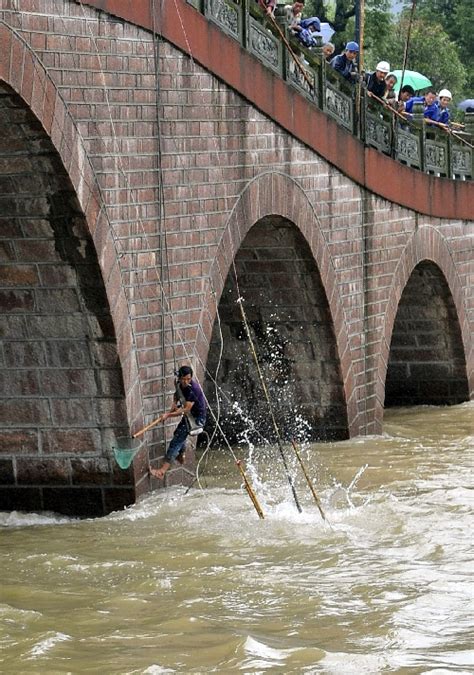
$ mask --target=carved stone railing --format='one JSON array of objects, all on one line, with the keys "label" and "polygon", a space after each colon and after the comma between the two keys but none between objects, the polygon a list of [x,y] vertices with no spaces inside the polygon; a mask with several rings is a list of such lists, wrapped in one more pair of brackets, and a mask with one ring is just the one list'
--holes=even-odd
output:
[{"label": "carved stone railing", "polygon": [[395,159],[404,164],[413,168],[422,169],[423,164],[422,155],[422,142],[420,133],[416,129],[403,125],[396,129],[394,152]]},{"label": "carved stone railing", "polygon": [[[278,27],[266,17],[256,0],[186,0],[192,6],[223,31],[237,41],[268,68],[278,75],[341,125],[368,145],[408,166],[439,176],[465,180],[474,179],[474,154],[472,146],[472,136],[456,138],[442,130],[424,124],[422,115],[414,115],[414,124],[405,124],[379,104],[366,96],[364,89],[349,83],[327,64],[317,49],[313,51],[305,48],[289,34],[287,27],[277,17]],[[300,65],[296,64],[282,38],[281,32],[299,60]],[[466,129],[474,126],[470,121]]]}]

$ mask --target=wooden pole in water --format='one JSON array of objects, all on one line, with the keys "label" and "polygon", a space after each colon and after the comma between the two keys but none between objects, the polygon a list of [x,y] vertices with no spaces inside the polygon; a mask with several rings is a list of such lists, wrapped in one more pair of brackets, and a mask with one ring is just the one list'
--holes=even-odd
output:
[{"label": "wooden pole in water", "polygon": [[301,468],[309,486],[312,493],[317,506],[323,519],[326,520],[326,517],[321,505],[320,501],[312,484],[312,482],[307,472],[303,462],[296,444],[292,438],[292,444],[297,458],[300,464]]},{"label": "wooden pole in water", "polygon": [[260,506],[256,495],[251,486],[243,469],[241,460],[236,460],[236,464],[238,467],[244,482],[245,487],[248,494],[260,518],[260,519],[264,519],[264,515],[262,510]]},{"label": "wooden pole in water", "polygon": [[[248,338],[250,347],[255,363],[269,409],[270,415],[276,435],[278,447],[288,482],[290,486],[297,510],[301,513],[302,509],[296,491],[291,474],[290,474],[286,460],[282,444],[279,430],[276,421],[267,387],[260,366],[255,348],[241,297],[237,301],[240,307],[241,314]],[[238,281],[234,265],[235,276],[238,289]]]}]

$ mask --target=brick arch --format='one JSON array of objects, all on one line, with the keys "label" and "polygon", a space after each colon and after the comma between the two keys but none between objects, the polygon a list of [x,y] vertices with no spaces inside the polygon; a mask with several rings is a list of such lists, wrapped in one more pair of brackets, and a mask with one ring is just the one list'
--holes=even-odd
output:
[{"label": "brick arch", "polygon": [[[228,218],[209,271],[210,285],[207,291],[207,299],[204,303],[201,318],[197,346],[197,351],[200,357],[201,363],[205,363],[217,307],[232,263],[243,241],[253,225],[266,216],[278,215],[293,223],[308,244],[320,274],[334,328],[337,352],[340,364],[346,402],[349,431],[351,435],[361,431],[357,427],[357,405],[352,362],[344,309],[339,293],[333,261],[315,210],[303,190],[296,181],[286,174],[274,172],[269,172],[260,175],[251,181],[241,193]],[[208,311],[210,320],[204,320],[204,307]]]},{"label": "brick arch", "polygon": [[473,345],[463,294],[462,284],[460,280],[448,246],[442,234],[435,228],[431,226],[425,226],[415,231],[400,257],[397,267],[393,276],[381,333],[380,352],[376,385],[376,395],[378,410],[376,414],[379,419],[383,419],[385,384],[388,366],[391,340],[400,299],[407,284],[415,268],[422,262],[427,260],[432,262],[439,268],[445,279],[453,300],[460,327],[466,362],[469,391],[472,398],[474,390]]},{"label": "brick arch", "polygon": [[81,135],[60,92],[35,52],[26,41],[0,19],[0,43],[2,47],[0,55],[0,79],[21,97],[39,121],[59,156],[75,191],[95,247],[105,287],[116,336],[117,348],[122,368],[130,427],[135,422],[138,426],[142,421],[142,399],[138,376],[138,368],[134,346],[135,342],[128,304],[121,281],[120,260],[106,212],[99,185]]}]

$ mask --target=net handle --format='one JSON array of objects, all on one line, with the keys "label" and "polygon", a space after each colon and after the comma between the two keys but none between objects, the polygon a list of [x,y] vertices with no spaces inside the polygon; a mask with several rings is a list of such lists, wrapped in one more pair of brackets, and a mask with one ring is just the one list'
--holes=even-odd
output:
[{"label": "net handle", "polygon": [[148,430],[158,424],[163,420],[164,415],[161,415],[161,416],[150,423],[132,435],[132,438],[136,438],[140,436],[146,432]]}]

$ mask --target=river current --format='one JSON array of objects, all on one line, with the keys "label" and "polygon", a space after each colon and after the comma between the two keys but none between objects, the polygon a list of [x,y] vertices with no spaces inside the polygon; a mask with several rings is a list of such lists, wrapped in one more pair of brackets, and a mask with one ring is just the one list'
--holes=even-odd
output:
[{"label": "river current", "polygon": [[423,407],[385,411],[384,435],[301,447],[302,457],[328,520],[323,521],[290,447],[285,449],[303,512],[298,513],[278,451],[266,449],[242,456],[266,518],[260,520],[245,490],[232,457],[224,451],[209,452],[200,465],[200,483],[188,491],[180,487],[154,493],[129,509],[95,520],[73,520],[53,514],[0,513],[1,590],[0,595],[0,671],[7,673],[99,672],[104,673],[355,673],[474,673],[473,645],[472,462],[474,443],[474,403],[445,408]]}]

